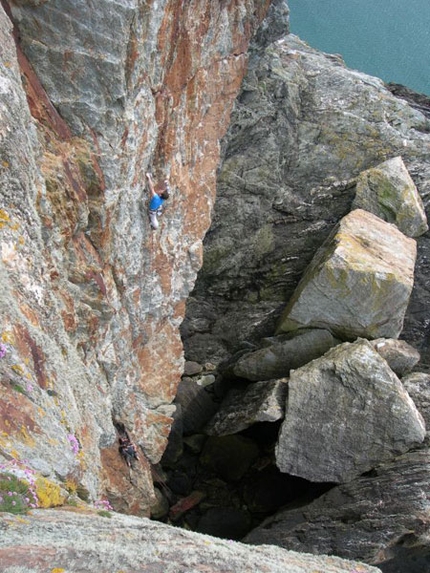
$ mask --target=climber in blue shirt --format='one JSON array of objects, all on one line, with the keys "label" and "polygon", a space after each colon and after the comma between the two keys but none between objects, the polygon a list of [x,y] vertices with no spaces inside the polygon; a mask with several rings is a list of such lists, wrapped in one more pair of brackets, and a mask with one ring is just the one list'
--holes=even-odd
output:
[{"label": "climber in blue shirt", "polygon": [[146,176],[148,180],[149,187],[151,195],[149,206],[149,216],[151,225],[153,229],[157,229],[159,224],[158,222],[158,218],[162,213],[163,205],[164,201],[168,199],[170,190],[168,181],[165,179],[163,188],[159,189],[155,189],[151,174],[147,172]]}]

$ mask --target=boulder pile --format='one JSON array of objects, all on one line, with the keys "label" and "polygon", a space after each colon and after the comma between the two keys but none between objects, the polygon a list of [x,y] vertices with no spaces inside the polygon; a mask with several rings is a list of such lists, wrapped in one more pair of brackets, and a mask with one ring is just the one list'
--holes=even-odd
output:
[{"label": "boulder pile", "polygon": [[[244,347],[225,363],[212,370],[209,384],[202,383],[203,366],[185,376],[176,400],[183,413],[182,449],[176,460],[176,467],[165,465],[167,486],[174,484],[180,465],[190,482],[184,497],[192,493],[192,483],[206,493],[181,517],[189,527],[223,536],[221,521],[226,528],[235,520],[237,536],[248,528],[250,542],[271,542],[265,531],[277,524],[274,542],[292,549],[294,535],[285,533],[282,524],[291,529],[295,516],[287,512],[267,518],[270,512],[303,496],[309,500],[323,493],[336,499],[337,488],[352,489],[362,480],[368,490],[371,474],[392,476],[411,452],[425,445],[428,405],[418,398],[429,379],[415,371],[421,355],[405,341],[399,339],[414,280],[417,234],[427,231],[427,223],[419,196],[402,159],[398,157],[361,173],[356,180],[356,196],[350,212],[342,218],[314,256],[286,307],[272,336],[263,338],[258,345]],[[421,481],[414,485],[414,495],[426,496],[428,487]],[[418,511],[408,518],[413,522],[427,504],[422,502]],[[254,530],[256,523],[265,517],[269,520]],[[316,504],[330,506],[323,496]],[[301,550],[312,551],[311,545],[302,545]]]}]

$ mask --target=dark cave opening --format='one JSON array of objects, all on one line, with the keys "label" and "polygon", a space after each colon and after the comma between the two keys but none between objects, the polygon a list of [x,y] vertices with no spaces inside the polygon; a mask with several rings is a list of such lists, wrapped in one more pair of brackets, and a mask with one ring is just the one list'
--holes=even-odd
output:
[{"label": "dark cave opening", "polygon": [[281,422],[274,423],[260,422],[237,434],[218,437],[199,434],[184,436],[182,452],[179,456],[166,455],[154,472],[154,482],[160,502],[152,518],[176,526],[217,537],[234,540],[243,540],[249,532],[278,511],[307,504],[333,487],[331,483],[313,483],[299,477],[281,473],[275,462],[275,446]]}]

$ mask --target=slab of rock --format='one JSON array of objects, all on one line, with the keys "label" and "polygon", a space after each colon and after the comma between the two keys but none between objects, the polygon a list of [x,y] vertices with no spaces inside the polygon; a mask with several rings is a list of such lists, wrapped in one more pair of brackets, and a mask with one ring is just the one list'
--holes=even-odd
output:
[{"label": "slab of rock", "polygon": [[184,435],[192,434],[200,431],[208,422],[216,412],[219,405],[214,399],[214,395],[202,386],[197,383],[193,378],[183,377],[180,382],[175,400],[175,404],[181,407],[182,426]]},{"label": "slab of rock", "polygon": [[362,172],[357,179],[356,195],[353,204],[353,208],[360,208],[371,212],[387,222],[395,224],[406,236],[417,237],[425,233],[428,229],[427,219],[422,200],[414,183],[401,157],[399,156],[382,163],[375,167]]},{"label": "slab of rock", "polygon": [[200,364],[194,361],[186,361],[184,365],[184,375],[187,376],[192,376],[196,374],[200,374],[202,372],[203,368]]},{"label": "slab of rock", "polygon": [[409,374],[402,379],[402,383],[413,400],[424,419],[428,433],[430,429],[430,374],[417,372]]},{"label": "slab of rock", "polygon": [[361,337],[372,339],[381,337],[397,338],[402,330],[403,322],[413,285],[416,250],[416,242],[402,234],[396,227],[361,209],[356,209],[344,217],[317,253],[305,273],[282,316],[278,330],[283,331],[292,331],[302,327],[328,328],[337,336],[346,340]]},{"label": "slab of rock", "polygon": [[379,566],[384,573],[427,573],[430,569],[430,450],[425,449],[406,453],[395,460],[380,466],[370,474],[334,488],[310,504],[294,509],[283,511],[268,519],[245,538],[246,542],[258,544],[270,543],[292,550],[308,552],[315,554],[335,554],[344,558],[357,559]]},{"label": "slab of rock", "polygon": [[387,361],[391,369],[400,377],[412,371],[412,370],[420,360],[420,353],[405,341],[394,339],[378,339],[371,341],[371,344],[376,351]]},{"label": "slab of rock", "polygon": [[280,337],[274,337],[268,346],[242,356],[233,367],[233,371],[236,376],[253,381],[268,380],[288,376],[291,369],[295,369],[322,355],[337,343],[329,330],[319,329],[313,329],[301,332],[287,340]]},{"label": "slab of rock", "polygon": [[0,521],[2,532],[0,539],[0,558],[3,573],[22,571],[29,573],[40,573],[48,571],[60,571],[78,573],[92,571],[102,571],[106,573],[117,573],[121,571],[135,571],[151,573],[234,573],[238,571],[259,571],[267,573],[308,573],[319,570],[325,573],[351,573],[355,569],[361,573],[380,573],[379,569],[363,564],[334,557],[306,555],[288,551],[274,546],[250,547],[243,544],[191,532],[152,521],[114,513],[110,519],[93,514],[82,514],[72,511],[50,510],[37,510],[24,517],[2,514]]},{"label": "slab of rock", "polygon": [[326,355],[291,373],[286,413],[276,449],[277,464],[281,471],[302,477],[315,482],[346,482],[422,442],[425,437],[425,424],[412,400],[395,374],[366,340],[360,340],[354,343],[345,343],[330,350]]},{"label": "slab of rock", "polygon": [[205,429],[206,434],[220,436],[238,433],[258,422],[274,422],[283,418],[288,387],[286,378],[277,380],[257,382],[249,385],[246,389],[234,389],[230,390],[217,412]]}]

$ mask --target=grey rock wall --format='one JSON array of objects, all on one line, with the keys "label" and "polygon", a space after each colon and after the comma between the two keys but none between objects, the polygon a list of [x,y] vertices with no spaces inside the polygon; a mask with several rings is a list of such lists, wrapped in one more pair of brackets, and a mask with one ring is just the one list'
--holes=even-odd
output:
[{"label": "grey rock wall", "polygon": [[[218,196],[211,227],[205,238],[204,265],[198,276],[183,329],[187,357],[205,361],[205,347],[221,361],[238,349],[244,341],[251,342],[272,334],[279,316],[315,253],[340,219],[350,211],[355,195],[356,179],[362,171],[375,166],[388,159],[401,156],[427,209],[430,188],[429,141],[429,119],[405,101],[393,96],[380,80],[346,68],[339,57],[317,52],[292,34],[262,49],[256,48],[251,57],[247,75],[236,103],[229,132],[223,142],[224,158],[218,177]],[[401,335],[422,353],[422,363],[429,364],[426,309],[429,303],[428,286],[430,269],[428,263],[428,238],[427,234],[419,238],[414,288]],[[198,308],[199,323],[193,319]]]}]

